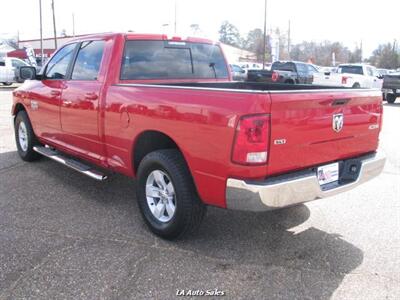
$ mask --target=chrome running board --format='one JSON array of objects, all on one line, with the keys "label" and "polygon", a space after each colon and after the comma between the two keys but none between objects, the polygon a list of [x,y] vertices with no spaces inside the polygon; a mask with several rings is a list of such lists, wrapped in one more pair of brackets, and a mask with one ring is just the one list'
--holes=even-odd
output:
[{"label": "chrome running board", "polygon": [[65,156],[59,152],[50,148],[41,146],[33,146],[33,150],[38,153],[55,161],[60,163],[93,179],[100,181],[107,179],[107,176],[99,171],[92,168],[92,167],[81,162]]}]

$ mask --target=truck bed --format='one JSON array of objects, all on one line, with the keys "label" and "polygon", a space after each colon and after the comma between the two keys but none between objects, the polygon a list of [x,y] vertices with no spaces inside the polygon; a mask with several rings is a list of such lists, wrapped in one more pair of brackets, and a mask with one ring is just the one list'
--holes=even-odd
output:
[{"label": "truck bed", "polygon": [[[271,84],[265,83],[241,82],[204,82],[188,83],[176,82],[174,83],[137,84],[120,84],[126,87],[135,87],[136,92],[143,95],[151,93],[158,96],[161,90],[163,94],[162,100],[167,103],[172,102],[178,98],[191,99],[187,106],[193,105],[200,107],[208,108],[212,111],[218,107],[225,107],[226,119],[237,111],[260,113],[260,103],[264,103],[265,110],[263,112],[271,115],[270,147],[266,169],[268,176],[306,168],[376,151],[381,119],[381,92],[377,89],[357,89],[316,85]],[[342,115],[344,120],[343,128],[334,131],[333,124],[335,115]],[[229,152],[233,133],[231,131],[226,145],[217,151]],[[258,95],[258,102],[257,107],[252,103],[255,98],[251,95]],[[196,134],[197,128],[193,128],[192,134]],[[151,100],[142,99],[143,104]],[[209,139],[205,135],[204,140]],[[213,107],[208,106],[212,103]]]}]

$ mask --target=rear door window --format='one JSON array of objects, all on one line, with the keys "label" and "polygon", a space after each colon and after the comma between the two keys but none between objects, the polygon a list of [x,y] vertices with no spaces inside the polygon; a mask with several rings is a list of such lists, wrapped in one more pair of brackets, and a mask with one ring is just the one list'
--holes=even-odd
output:
[{"label": "rear door window", "polygon": [[201,78],[227,78],[228,74],[226,64],[220,48],[216,45],[207,44],[167,41],[126,41],[120,79],[127,80],[154,79],[178,79]]},{"label": "rear door window", "polygon": [[304,75],[304,76],[308,74],[308,69],[307,65],[301,63],[297,63],[299,64],[296,64],[298,73]]},{"label": "rear door window", "polygon": [[356,74],[363,75],[363,70],[362,66],[354,66],[350,65],[346,66],[347,65],[343,66],[339,66],[338,69],[338,73],[343,73]]},{"label": "rear door window", "polygon": [[86,41],[81,44],[73,69],[71,79],[76,80],[96,80],[99,72],[100,67],[103,54],[104,45],[104,41]]}]

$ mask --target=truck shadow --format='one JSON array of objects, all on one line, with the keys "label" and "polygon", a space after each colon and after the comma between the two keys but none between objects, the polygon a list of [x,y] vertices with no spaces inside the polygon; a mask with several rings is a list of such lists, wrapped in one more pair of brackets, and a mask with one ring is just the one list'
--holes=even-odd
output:
[{"label": "truck shadow", "polygon": [[12,91],[17,88],[19,87],[19,85],[17,86],[18,85],[4,86],[0,85],[0,91]]},{"label": "truck shadow", "polygon": [[395,107],[400,108],[400,102],[395,103],[397,102],[393,103],[386,103],[382,105],[385,107]]},{"label": "truck shadow", "polygon": [[[152,255],[157,259],[170,255],[169,259],[163,259],[163,268],[168,270],[173,274],[181,273],[182,263],[187,264],[184,272],[191,272],[189,278],[193,278],[193,286],[180,286],[178,278],[167,289],[201,287],[207,289],[217,287],[232,295],[236,294],[243,298],[252,291],[267,297],[292,299],[296,298],[329,299],[345,277],[363,262],[363,252],[337,234],[326,232],[316,227],[325,223],[320,214],[310,219],[310,210],[305,204],[277,211],[258,213],[231,211],[210,207],[199,232],[183,240],[172,242],[155,238],[144,225],[135,200],[135,188],[131,179],[121,176],[114,176],[104,183],[96,182],[47,159],[29,164],[20,162],[16,152],[0,153],[0,222],[9,222],[16,226],[27,226],[33,231],[44,230],[81,238],[88,237],[100,240],[122,240],[133,245],[146,248],[146,255]],[[154,281],[162,283],[158,287],[163,289],[161,274],[152,274]],[[13,209],[7,209],[7,203],[12,203]],[[126,284],[136,284],[127,278]],[[1,162],[7,162],[2,169]]]},{"label": "truck shadow", "polygon": [[230,270],[237,270],[237,265],[255,265],[254,275],[249,277],[245,276],[241,280],[249,281],[249,285],[257,286],[254,280],[263,286],[262,288],[266,294],[275,295],[280,295],[284,298],[293,298],[330,299],[333,293],[340,285],[344,277],[361,264],[363,260],[363,252],[358,248],[345,240],[338,234],[326,232],[316,227],[322,220],[313,221],[308,226],[306,222],[310,217],[310,209],[305,205],[300,205],[275,211],[259,213],[228,211],[220,209],[211,208],[197,237],[188,243],[184,241],[178,243],[179,247],[196,252],[200,255],[205,255],[220,259],[229,258],[229,262],[218,267],[228,274]]}]

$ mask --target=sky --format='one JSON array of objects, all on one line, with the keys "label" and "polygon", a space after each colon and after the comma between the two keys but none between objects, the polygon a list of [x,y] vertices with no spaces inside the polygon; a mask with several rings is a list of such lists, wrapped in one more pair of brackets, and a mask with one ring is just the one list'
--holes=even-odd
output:
[{"label": "sky", "polygon": [[[253,28],[263,28],[264,12],[264,0],[114,0],[110,1],[88,0],[54,0],[55,4],[57,33],[65,29],[68,35],[72,34],[72,13],[75,17],[75,34],[106,32],[124,32],[130,30],[143,33],[159,33],[174,34],[175,2],[176,4],[177,35],[184,36],[192,35],[190,24],[199,24],[201,31],[200,35],[212,39],[218,39],[218,29],[223,21],[227,20],[235,25],[244,36]],[[339,41],[353,50],[362,40],[364,57],[368,57],[378,44],[400,40],[400,33],[398,12],[400,11],[400,0],[291,0],[268,0],[267,11],[267,29],[279,27],[282,32],[287,31],[289,19],[291,23],[291,38],[294,43],[305,41],[321,41],[326,40]],[[18,0],[4,1],[1,6],[0,29],[0,37],[16,36],[18,32],[21,40],[39,38],[39,0]],[[51,0],[42,0],[43,26],[43,37],[51,37],[53,33],[51,9]]]}]

